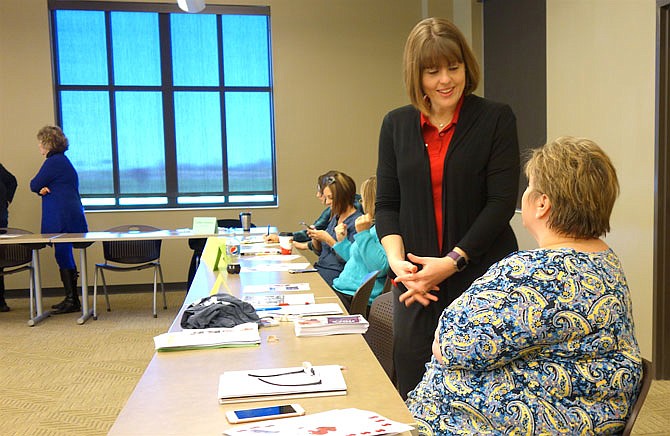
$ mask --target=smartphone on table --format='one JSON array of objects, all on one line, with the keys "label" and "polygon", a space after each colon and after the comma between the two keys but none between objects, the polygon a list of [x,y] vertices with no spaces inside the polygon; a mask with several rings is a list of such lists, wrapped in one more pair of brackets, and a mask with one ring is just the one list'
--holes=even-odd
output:
[{"label": "smartphone on table", "polygon": [[283,405],[263,407],[259,408],[226,411],[226,417],[229,422],[233,424],[257,421],[289,417],[301,416],[305,414],[304,408],[297,404],[287,404]]}]

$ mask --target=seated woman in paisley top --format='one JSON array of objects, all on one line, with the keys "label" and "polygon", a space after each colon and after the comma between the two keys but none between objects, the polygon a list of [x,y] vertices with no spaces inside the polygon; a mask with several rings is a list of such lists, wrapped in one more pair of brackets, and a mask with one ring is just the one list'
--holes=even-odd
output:
[{"label": "seated woman in paisley top", "polygon": [[587,139],[561,137],[534,151],[525,169],[529,182],[522,199],[522,223],[536,240],[540,248],[511,254],[491,267],[442,313],[435,335],[432,358],[420,383],[408,396],[407,404],[418,422],[420,435],[478,434],[483,435],[523,434],[613,434],[621,432],[639,391],[642,367],[638,344],[635,337],[630,294],[619,258],[600,237],[610,230],[609,219],[619,188],[615,170],[610,160],[598,145]]}]

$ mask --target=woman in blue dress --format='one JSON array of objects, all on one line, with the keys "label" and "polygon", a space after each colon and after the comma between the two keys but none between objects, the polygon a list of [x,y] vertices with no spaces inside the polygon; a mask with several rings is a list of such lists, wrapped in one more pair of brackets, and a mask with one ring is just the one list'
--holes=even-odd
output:
[{"label": "woman in blue dress", "polygon": [[606,154],[592,140],[562,137],[534,151],[525,169],[529,182],[522,199],[522,221],[540,248],[513,253],[493,265],[442,313],[435,333],[432,358],[420,383],[408,396],[407,404],[417,421],[421,435],[478,434],[483,435],[524,434],[620,434],[641,388],[642,364],[634,330],[630,293],[619,258],[601,237],[610,230],[609,219],[619,188],[615,169]]},{"label": "woman in blue dress", "polygon": [[379,271],[378,275],[369,299],[368,306],[382,292],[386,279],[389,267],[385,251],[378,237],[374,223],[375,213],[376,185],[376,177],[372,176],[364,181],[361,185],[361,194],[364,214],[358,217],[355,221],[356,232],[353,242],[349,240],[344,232],[337,234],[338,242],[334,245],[334,249],[338,255],[346,261],[343,271],[333,282],[333,288],[347,310],[349,310],[353,296],[367,274],[375,270]]},{"label": "woman in blue dress", "polygon": [[[87,223],[78,188],[79,184],[77,172],[68,158],[64,154],[69,145],[67,137],[58,126],[44,126],[37,134],[40,152],[46,158],[37,175],[30,181],[30,189],[42,197],[42,210],[41,233],[82,233],[88,231]],[[54,244],[55,257],[60,270],[60,275],[65,289],[65,300],[53,306],[52,314],[69,313],[79,311],[81,307],[76,289],[77,277],[76,265],[74,260],[72,244],[66,243]]]},{"label": "woman in blue dress", "polygon": [[311,239],[313,251],[319,256],[318,261],[314,265],[324,280],[332,287],[334,280],[344,268],[345,260],[338,255],[333,248],[337,241],[336,231],[346,233],[346,238],[353,242],[355,231],[355,220],[363,214],[355,206],[356,185],[353,179],[345,173],[337,172],[324,180],[323,193],[325,203],[331,210],[331,217],[326,230],[308,229],[308,235]]}]

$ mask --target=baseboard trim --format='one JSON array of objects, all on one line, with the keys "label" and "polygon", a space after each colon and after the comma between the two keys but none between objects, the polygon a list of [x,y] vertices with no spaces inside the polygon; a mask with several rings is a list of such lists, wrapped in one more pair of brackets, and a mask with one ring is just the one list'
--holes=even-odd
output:
[{"label": "baseboard trim", "polygon": [[[144,293],[147,292],[153,292],[153,283],[149,283],[145,284],[107,285],[108,293],[113,294]],[[29,288],[24,289],[14,289],[5,291],[5,298],[28,298],[29,294]],[[175,282],[173,283],[164,283],[166,293],[167,292],[185,292],[187,286],[187,282]],[[50,297],[63,296],[63,287],[55,287],[53,288],[42,288],[42,293],[43,297]],[[92,285],[89,285],[89,295],[92,295]],[[102,289],[99,288],[99,293],[102,293]],[[160,284],[158,289],[160,293]]]}]

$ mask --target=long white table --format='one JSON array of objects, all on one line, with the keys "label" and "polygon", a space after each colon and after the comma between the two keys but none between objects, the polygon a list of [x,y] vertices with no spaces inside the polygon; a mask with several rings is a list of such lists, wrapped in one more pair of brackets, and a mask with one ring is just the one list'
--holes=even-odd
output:
[{"label": "long white table", "polygon": [[53,236],[48,242],[55,243],[71,243],[79,250],[81,278],[81,296],[82,316],[77,319],[77,323],[81,325],[93,316],[93,310],[89,307],[87,267],[87,258],[86,251],[89,246],[96,242],[115,241],[150,240],[158,239],[163,240],[202,238],[223,235],[234,235],[242,239],[261,236],[270,230],[277,230],[273,227],[258,227],[246,232],[241,229],[221,229],[220,233],[212,234],[195,233],[190,229],[164,230],[145,232],[111,232],[105,231],[81,233],[66,233]]},{"label": "long white table", "polygon": [[[239,348],[209,349],[156,353],[110,431],[109,435],[145,435],[150,434],[173,435],[192,435],[219,434],[231,426],[225,418],[225,411],[234,409],[278,405],[288,401],[275,400],[223,405],[218,405],[217,392],[219,375],[224,371],[298,366],[304,361],[309,361],[314,365],[338,364],[345,368],[343,372],[348,388],[347,396],[299,398],[294,401],[302,405],[309,414],[335,409],[354,408],[373,411],[393,420],[409,424],[415,423],[412,416],[361,335],[337,335],[321,337],[295,337],[292,323],[283,322],[277,327],[264,327],[260,328],[261,344],[256,348]],[[317,302],[339,303],[339,299],[317,273],[291,274],[284,272],[245,272],[244,267],[251,261],[245,257],[242,261],[243,272],[238,275],[228,275],[226,288],[239,297],[245,285],[308,282]],[[201,262],[184,304],[169,331],[179,331],[182,313],[190,303],[208,295],[216,283],[217,275],[206,261]],[[146,347],[154,345],[147,339]]]}]

